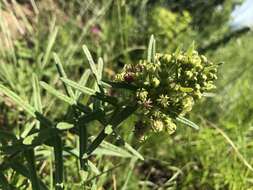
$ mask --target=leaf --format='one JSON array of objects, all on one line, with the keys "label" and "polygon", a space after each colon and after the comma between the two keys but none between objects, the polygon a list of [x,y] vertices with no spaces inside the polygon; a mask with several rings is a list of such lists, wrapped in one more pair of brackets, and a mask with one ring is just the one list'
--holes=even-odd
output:
[{"label": "leaf", "polygon": [[33,76],[33,92],[34,104],[35,108],[38,112],[42,113],[42,106],[40,92],[40,88],[38,78],[34,73]]},{"label": "leaf", "polygon": [[88,160],[88,166],[92,169],[90,170],[96,174],[94,175],[99,175],[101,173],[98,169],[92,162]]},{"label": "leaf", "polygon": [[43,61],[42,66],[42,68],[44,68],[48,61],[50,54],[51,51],[56,39],[58,31],[58,27],[55,27],[52,33],[50,34],[49,39],[48,45],[46,51]]},{"label": "leaf", "polygon": [[74,100],[71,98],[63,94],[52,87],[46,83],[42,81],[41,80],[40,84],[44,89],[59,99],[71,105],[74,105],[76,103],[75,100]]},{"label": "leaf", "polygon": [[61,78],[62,81],[68,85],[80,91],[85,94],[89,95],[93,95],[97,92],[96,91],[87,87],[82,86],[79,84],[71,80],[63,78]]},{"label": "leaf", "polygon": [[179,116],[175,119],[178,121],[193,128],[197,130],[199,130],[199,126],[197,125],[193,122],[181,116]]},{"label": "leaf", "polygon": [[98,60],[98,83],[100,84],[101,79],[102,81],[103,68],[104,62],[103,64],[103,59],[100,57]]},{"label": "leaf", "polygon": [[[65,72],[62,64],[57,54],[56,53],[52,54],[54,55],[54,59],[56,64],[57,70],[59,74],[59,76],[66,79],[68,78]],[[66,92],[68,95],[69,96],[74,99],[75,99],[75,96],[73,91],[71,87],[70,86],[66,86],[64,83],[64,85]]]},{"label": "leaf", "polygon": [[148,52],[147,61],[150,62],[151,62],[152,58],[153,51],[154,39],[154,35],[151,35],[149,42],[148,48]]},{"label": "leaf", "polygon": [[135,156],[141,160],[144,161],[144,157],[136,150],[130,145],[128,143],[124,142],[124,147]]},{"label": "leaf", "polygon": [[98,78],[98,72],[94,61],[89,50],[88,49],[86,45],[83,45],[83,50],[88,60],[88,62],[90,66],[92,72],[95,76],[97,80]]},{"label": "leaf", "polygon": [[31,123],[25,124],[24,129],[24,130],[21,135],[21,138],[25,138],[30,132],[34,127],[35,123],[33,122]]},{"label": "leaf", "polygon": [[34,140],[35,140],[35,138],[39,136],[39,133],[35,133],[35,134],[30,135],[24,138],[23,143],[25,145],[32,145]]},{"label": "leaf", "polygon": [[6,87],[4,85],[0,84],[0,92],[1,92],[7,96],[16,104],[22,108],[32,116],[35,117],[35,108],[28,103],[15,93]]},{"label": "leaf", "polygon": [[[82,86],[86,86],[87,83],[91,72],[88,68],[83,74],[79,82],[77,83]],[[78,100],[79,96],[80,98],[81,92],[78,90],[76,90],[75,95],[75,99]]]},{"label": "leaf", "polygon": [[57,129],[62,130],[66,130],[70,129],[74,127],[74,125],[66,122],[59,122],[56,126]]},{"label": "leaf", "polygon": [[155,62],[156,48],[156,41],[154,38],[153,42],[152,55],[151,59],[154,64]]},{"label": "leaf", "polygon": [[188,56],[192,56],[193,53],[195,49],[195,42],[193,41],[191,45],[188,49],[186,53],[187,55]]}]

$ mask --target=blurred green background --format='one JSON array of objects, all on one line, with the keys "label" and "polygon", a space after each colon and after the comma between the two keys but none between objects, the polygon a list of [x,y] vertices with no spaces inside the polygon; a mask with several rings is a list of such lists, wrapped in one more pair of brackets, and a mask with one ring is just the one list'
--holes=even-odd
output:
[{"label": "blurred green background", "polygon": [[[236,0],[136,0],[73,0],[69,1],[61,0],[0,0],[0,82],[6,85],[29,101],[32,96],[32,88],[31,75],[36,72],[39,79],[59,87],[59,82],[54,64],[52,53],[57,52],[61,59],[69,77],[76,81],[88,66],[81,49],[82,45],[87,44],[94,58],[102,57],[105,63],[104,78],[111,79],[127,63],[136,62],[145,56],[149,37],[153,33],[157,41],[158,52],[168,52],[173,51],[179,47],[186,49],[194,41],[197,48],[205,54],[211,61],[224,63],[220,66],[216,90],[196,105],[188,117],[200,126],[200,131],[195,131],[184,126],[179,127],[175,134],[154,134],[145,141],[141,142],[134,138],[132,133],[134,125],[131,119],[122,126],[120,133],[129,144],[138,149],[146,161],[139,161],[118,156],[94,156],[93,163],[102,171],[112,167],[116,167],[93,181],[97,189],[149,189],[210,190],[214,189],[231,190],[248,190],[253,189],[253,158],[253,100],[253,36],[252,32],[246,30],[239,34],[229,28],[229,21],[232,10],[243,1]],[[24,113],[20,110],[7,98],[0,94],[0,128],[20,135],[29,121]],[[57,120],[62,117],[61,111],[66,107],[44,92],[43,100],[44,112]],[[79,189],[76,184],[80,176],[76,173],[77,161],[71,157],[66,156],[67,180],[67,189]],[[39,169],[39,174],[48,184],[50,179],[48,167],[51,159],[44,148],[37,150]],[[14,171],[10,170],[5,173],[12,185],[21,189],[28,189],[27,181]],[[73,144],[73,138],[69,133],[66,140],[66,144]],[[97,132],[96,123],[92,123],[92,129]],[[114,142],[110,137],[107,141]]]}]

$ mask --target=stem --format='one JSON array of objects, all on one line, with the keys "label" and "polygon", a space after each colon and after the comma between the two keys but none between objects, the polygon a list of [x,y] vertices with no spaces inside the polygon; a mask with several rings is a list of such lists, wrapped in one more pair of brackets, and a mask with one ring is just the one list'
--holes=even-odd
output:
[{"label": "stem", "polygon": [[25,156],[27,160],[28,164],[29,170],[30,179],[32,184],[32,189],[40,190],[40,187],[36,171],[35,160],[34,150],[32,149],[28,149],[30,150],[25,151]]},{"label": "stem", "polygon": [[54,147],[55,166],[55,189],[58,190],[62,190],[64,189],[63,178],[63,174],[64,170],[63,165],[63,155],[62,142],[60,137],[58,136],[56,136]]},{"label": "stem", "polygon": [[[137,107],[137,105],[133,106],[128,106],[124,108],[120,111],[116,110],[116,113],[112,116],[111,120],[108,125],[112,125],[112,128],[113,130],[117,128],[120,123],[121,123],[136,111]],[[88,148],[87,153],[89,155],[97,148],[108,135],[105,132],[106,125],[104,128],[99,134],[96,138],[91,144]]]},{"label": "stem", "polygon": [[224,45],[229,42],[232,38],[237,38],[251,30],[248,28],[244,28],[242,29],[241,29],[237,31],[228,33],[228,34],[223,36],[223,38],[217,40],[213,42],[212,42],[206,46],[204,47],[199,48],[199,52],[203,54],[204,53],[205,53],[209,50],[215,50],[219,48],[220,46]]},{"label": "stem", "polygon": [[79,125],[79,155],[81,170],[87,171],[88,170],[87,163],[87,159],[83,159],[83,155],[86,153],[87,149],[88,141],[87,126],[85,126]]}]

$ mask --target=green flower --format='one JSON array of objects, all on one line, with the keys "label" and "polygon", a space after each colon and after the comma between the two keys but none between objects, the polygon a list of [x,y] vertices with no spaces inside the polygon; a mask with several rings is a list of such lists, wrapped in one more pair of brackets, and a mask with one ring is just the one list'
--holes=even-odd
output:
[{"label": "green flower", "polygon": [[126,65],[121,72],[115,77],[117,81],[129,83],[124,76],[131,75],[131,85],[135,85],[137,89],[134,93],[135,98],[140,107],[137,112],[143,116],[144,124],[155,131],[166,131],[171,134],[175,131],[177,125],[173,122],[178,116],[182,116],[191,111],[194,104],[198,99],[202,98],[203,94],[215,88],[214,82],[217,78],[217,65],[211,62],[203,55],[199,55],[197,51],[190,49],[185,52],[179,51],[169,54],[163,54],[159,53],[155,54],[153,61],[141,60],[139,63]]},{"label": "green flower", "polygon": [[167,108],[169,104],[169,97],[166,95],[161,95],[160,95],[158,100],[157,98],[157,102],[164,108]]}]

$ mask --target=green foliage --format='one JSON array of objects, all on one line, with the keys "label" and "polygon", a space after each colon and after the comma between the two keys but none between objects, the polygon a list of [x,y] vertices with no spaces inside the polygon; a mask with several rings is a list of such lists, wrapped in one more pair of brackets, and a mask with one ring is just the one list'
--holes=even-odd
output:
[{"label": "green foliage", "polygon": [[[252,101],[252,65],[252,33],[236,35],[226,41],[226,36],[230,34],[227,23],[231,11],[235,4],[242,1],[170,0],[133,0],[99,1],[81,0],[65,1],[61,0],[53,1],[47,0],[39,1],[29,0],[9,1],[3,0],[0,4],[0,90],[0,189],[62,189],[62,185],[67,189],[81,189],[85,186],[89,189],[219,189],[252,189]],[[198,80],[186,88],[182,88],[176,93],[180,98],[184,93],[192,97],[188,101],[181,99],[180,104],[172,108],[181,110],[175,115],[168,114],[166,107],[171,96],[166,80],[160,78],[161,73],[170,74],[165,66],[173,65],[165,57],[171,56],[185,72],[180,72],[182,81],[176,81],[183,87],[191,74],[176,58],[180,55],[184,57],[194,49],[178,51],[190,46],[193,40],[198,50],[205,50],[206,56],[215,63],[224,62],[219,68],[218,79],[215,83],[216,89],[213,93],[201,91],[201,99],[197,101],[192,94],[196,91],[195,85],[202,82]],[[143,137],[147,123],[152,123],[150,117],[146,117],[143,101],[147,93],[158,108],[165,111],[167,120],[173,131],[177,123],[177,131],[171,135],[165,132],[148,133],[148,138],[141,142],[136,137]],[[134,75],[143,76],[143,81],[127,75],[121,79],[122,83],[112,81],[116,73],[123,72],[140,64],[151,68],[159,62],[164,68],[154,73],[147,69]],[[152,38],[150,47],[144,46],[152,33],[156,36],[156,41]],[[209,49],[213,43],[222,40],[214,49]],[[153,122],[159,130],[161,122]],[[184,126],[189,125],[199,131],[189,129]],[[196,59],[206,59],[197,54]],[[81,48],[85,42],[90,50],[85,47]],[[193,103],[194,98],[194,108],[188,113]],[[175,79],[174,75],[169,75],[169,79]],[[156,54],[156,48],[160,52],[165,54]],[[144,49],[148,58],[144,58]],[[158,80],[152,80],[154,74]],[[182,104],[186,106],[182,113]],[[191,72],[196,72],[195,66]],[[82,56],[85,52],[87,59]]]},{"label": "green foliage", "polygon": [[193,34],[193,31],[191,30],[191,26],[190,24],[192,20],[191,16],[188,11],[184,11],[181,13],[175,13],[163,7],[158,7],[158,6],[153,9],[152,10],[149,17],[148,28],[149,34],[154,34],[157,36],[159,44],[159,48],[163,49],[174,50],[178,47],[178,45],[184,41],[186,44],[185,39],[186,41],[188,36]]}]

